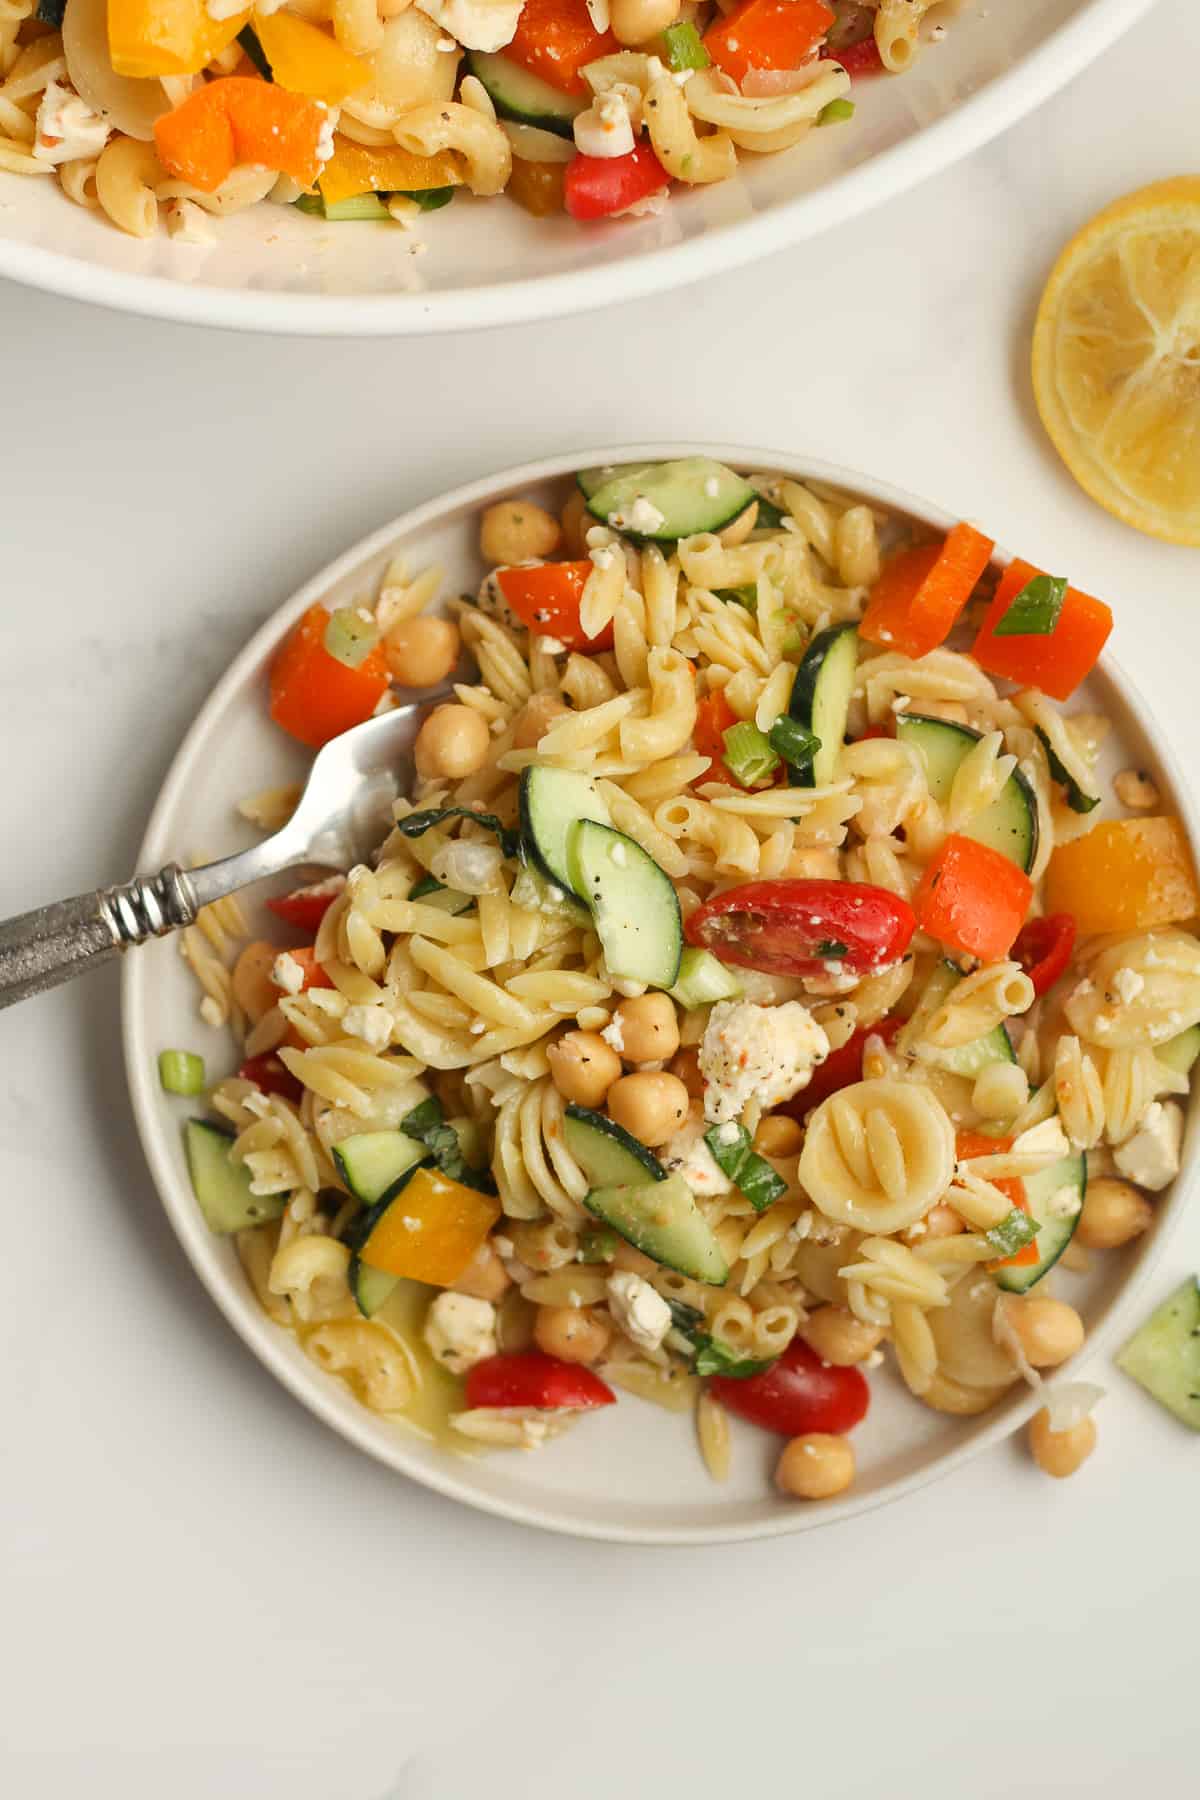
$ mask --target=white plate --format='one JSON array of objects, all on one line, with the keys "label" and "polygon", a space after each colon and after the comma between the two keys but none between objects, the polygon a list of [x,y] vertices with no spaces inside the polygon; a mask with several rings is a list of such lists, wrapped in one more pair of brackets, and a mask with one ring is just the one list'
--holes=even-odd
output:
[{"label": "white plate", "polygon": [[460,198],[421,227],[426,253],[414,258],[408,234],[386,226],[327,225],[273,205],[217,222],[218,245],[208,251],[173,243],[163,235],[140,242],[67,201],[52,180],[0,175],[0,275],[73,297],[141,314],[249,330],[339,335],[423,334],[558,316],[677,287],[806,238],[898,193],[963,156],[1038,105],[1078,73],[1148,9],[1148,0],[972,0],[954,18],[946,4],[947,31],[903,77],[861,80],[853,88],[858,113],[850,126],[821,130],[787,154],[743,158],[735,180],[674,197],[659,219],[583,228],[566,219],[534,220],[512,204]]},{"label": "white plate", "polygon": [[[393,1468],[449,1496],[522,1522],[586,1536],[641,1542],[688,1543],[780,1535],[857,1513],[904,1495],[1010,1433],[1040,1402],[1022,1385],[982,1419],[958,1420],[928,1412],[885,1368],[872,1374],[873,1407],[854,1437],[860,1476],[848,1496],[820,1505],[789,1503],[772,1494],[769,1477],[779,1440],[735,1421],[734,1474],[724,1487],[708,1480],[693,1440],[693,1422],[622,1394],[618,1406],[537,1453],[460,1458],[368,1412],[304,1355],[293,1336],[266,1319],[250,1292],[231,1244],[208,1233],[194,1199],[183,1156],[180,1126],[190,1107],[160,1091],[155,1064],[160,1049],[181,1046],[203,1051],[211,1074],[229,1069],[234,1059],[227,1038],[198,1021],[196,987],[173,942],[165,939],[130,955],[123,972],[124,1043],[133,1105],[148,1161],[172,1224],[197,1273],[245,1343],[294,1394],[337,1431]],[[303,775],[309,758],[268,721],[266,667],[287,626],[317,599],[343,605],[374,589],[389,558],[402,551],[414,568],[434,559],[446,566],[449,590],[473,591],[482,576],[476,539],[478,509],[509,494],[560,498],[574,469],[599,462],[643,461],[703,452],[748,470],[780,470],[832,484],[940,531],[955,521],[910,495],[814,459],[727,446],[633,445],[558,457],[479,482],[409,513],[347,552],[313,579],[261,628],[217,685],[185,740],[155,807],[137,866],[151,871],[172,858],[227,853],[256,839],[232,809],[245,793]],[[1157,1203],[1155,1227],[1130,1250],[1095,1259],[1094,1275],[1063,1276],[1062,1289],[1082,1311],[1089,1328],[1088,1364],[1115,1345],[1130,1322],[1129,1299],[1183,1205],[1183,1178]],[[1106,777],[1129,761],[1154,772],[1167,808],[1183,817],[1193,843],[1200,841],[1194,805],[1144,704],[1108,666],[1084,688],[1084,697],[1113,719],[1113,740],[1101,771]],[[1186,1146],[1189,1163],[1196,1136],[1193,1117]]]}]

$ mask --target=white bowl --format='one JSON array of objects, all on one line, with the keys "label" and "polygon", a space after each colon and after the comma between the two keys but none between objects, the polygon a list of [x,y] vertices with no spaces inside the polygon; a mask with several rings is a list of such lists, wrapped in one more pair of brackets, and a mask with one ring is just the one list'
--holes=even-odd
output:
[{"label": "white bowl", "polygon": [[200,251],[165,239],[133,240],[99,216],[73,206],[50,180],[0,175],[0,274],[50,291],[145,315],[251,330],[338,335],[414,334],[481,327],[572,313],[684,285],[814,234],[892,196],[957,159],[1011,124],[1071,79],[1145,11],[1151,0],[977,0],[948,21],[946,34],[904,76],[856,82],[853,125],[817,132],[788,154],[743,159],[735,180],[674,197],[659,219],[583,228],[564,218],[535,221],[514,205],[459,199],[422,230],[427,254],[414,258],[407,234],[386,226],[327,225],[276,206],[262,206],[218,224],[219,245]]},{"label": "white bowl", "polygon": [[[124,1043],[135,1115],[151,1170],[176,1233],[201,1280],[243,1340],[292,1393],[343,1436],[397,1470],[451,1497],[524,1523],[586,1536],[638,1542],[689,1543],[781,1535],[858,1513],[910,1492],[1009,1434],[1042,1402],[1022,1385],[983,1418],[959,1420],[925,1410],[885,1368],[873,1373],[873,1407],[855,1436],[860,1476],[847,1496],[819,1505],[787,1503],[773,1494],[768,1475],[779,1441],[735,1420],[734,1474],[724,1487],[709,1481],[694,1444],[692,1421],[623,1395],[617,1407],[533,1455],[457,1456],[365,1410],[259,1310],[230,1243],[209,1233],[194,1199],[182,1151],[181,1124],[190,1108],[160,1091],[156,1053],[176,1045],[202,1050],[211,1072],[228,1070],[234,1058],[228,1038],[198,1021],[196,988],[173,942],[165,940],[129,955],[123,974]],[[446,567],[449,591],[472,591],[483,574],[475,541],[479,508],[510,494],[549,498],[577,468],[598,462],[643,461],[703,452],[747,470],[780,470],[829,483],[939,531],[954,523],[948,515],[898,490],[814,459],[727,446],[658,444],[596,449],[531,465],[462,488],[389,524],[330,564],[261,627],[213,691],[172,765],[150,822],[137,866],[146,871],[194,853],[223,854],[256,839],[232,809],[246,792],[302,776],[309,758],[267,720],[265,673],[272,654],[289,624],[317,599],[343,605],[374,589],[389,558],[402,551],[414,568],[434,559]],[[1113,1345],[1129,1322],[1128,1301],[1183,1206],[1183,1177],[1156,1207],[1155,1227],[1131,1249],[1098,1259],[1094,1275],[1061,1279],[1089,1326],[1088,1362]],[[1200,843],[1195,805],[1145,704],[1106,666],[1083,689],[1084,700],[1108,713],[1115,727],[1101,775],[1131,763],[1154,772],[1168,808],[1183,817],[1193,843]],[[1189,1128],[1188,1160],[1197,1134]]]}]

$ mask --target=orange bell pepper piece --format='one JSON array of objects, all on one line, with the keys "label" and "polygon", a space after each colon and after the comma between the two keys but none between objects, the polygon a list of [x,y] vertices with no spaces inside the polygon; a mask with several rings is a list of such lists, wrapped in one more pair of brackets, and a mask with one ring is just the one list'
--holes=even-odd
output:
[{"label": "orange bell pepper piece", "polygon": [[250,18],[249,8],[219,22],[209,15],[204,0],[107,0],[107,32],[109,57],[114,71],[123,76],[140,79],[200,72],[234,40]]},{"label": "orange bell pepper piece", "polygon": [[917,545],[890,559],[873,588],[858,632],[862,638],[915,658],[923,655],[943,643],[964,609],[975,586],[987,566],[995,544],[966,523],[955,525],[940,544]]},{"label": "orange bell pepper piece", "polygon": [[1111,609],[1102,601],[1068,586],[1054,630],[1043,634],[996,635],[996,627],[1015,598],[1030,581],[1045,572],[1017,558],[1004,571],[970,652],[984,670],[1026,686],[1036,687],[1058,700],[1066,700],[1095,665],[1114,624]]},{"label": "orange bell pepper piece", "polygon": [[613,628],[610,622],[594,639],[584,635],[580,620],[580,606],[586,581],[593,571],[591,561],[582,560],[526,566],[503,567],[496,571],[496,580],[505,601],[531,632],[555,638],[568,649],[592,652],[612,648]]},{"label": "orange bell pepper piece", "polygon": [[[1011,1149],[1013,1141],[1011,1137],[990,1137],[984,1134],[970,1131],[959,1131],[956,1135],[956,1158],[960,1161],[986,1156],[1001,1154]],[[1029,1209],[1024,1183],[1020,1178],[993,1178],[990,1183],[1009,1200],[1011,1207],[1028,1215]],[[1035,1238],[1011,1255],[988,1262],[985,1266],[990,1273],[1005,1267],[1029,1266],[1038,1262],[1038,1251]]]},{"label": "orange bell pepper piece", "polygon": [[319,146],[330,119],[325,105],[261,80],[230,76],[206,84],[155,123],[155,141],[160,160],[171,175],[209,193],[217,188],[238,163],[256,163],[290,176],[305,188],[311,187],[322,167]]},{"label": "orange bell pepper piece", "polygon": [[1200,894],[1192,855],[1181,823],[1173,817],[1156,816],[1099,823],[1084,835],[1055,849],[1048,863],[1045,879],[1046,910],[1052,913],[1068,911],[1074,915],[1080,936],[1139,930],[1185,921],[1200,913]]},{"label": "orange bell pepper piece", "polygon": [[366,84],[372,73],[369,63],[343,49],[329,33],[299,17],[281,11],[256,15],[255,30],[270,67],[274,82],[291,92],[320,99],[330,105],[337,105]]},{"label": "orange bell pepper piece", "polygon": [[585,64],[618,51],[621,47],[610,31],[596,32],[584,0],[525,0],[515,36],[505,48],[504,55],[537,75],[557,89],[570,94],[585,95],[590,91],[580,72]]},{"label": "orange bell pepper piece", "polygon": [[302,968],[304,979],[301,992],[314,988],[331,988],[336,984],[317,960],[313,945],[289,949],[286,953]]},{"label": "orange bell pepper piece", "polygon": [[436,1286],[448,1287],[461,1277],[500,1216],[500,1200],[452,1180],[434,1169],[419,1167],[404,1187],[400,1203],[388,1206],[359,1249],[360,1259],[372,1268]]},{"label": "orange bell pepper piece", "polygon": [[270,670],[270,715],[277,724],[307,746],[317,749],[336,736],[369,718],[390,684],[383,648],[378,646],[354,669],[330,655],[323,640],[330,615],[318,602],[307,611],[277,652]]},{"label": "orange bell pepper piece", "polygon": [[317,185],[326,204],[331,205],[367,193],[413,192],[436,188],[462,185],[463,165],[456,153],[447,151],[428,156],[410,152],[397,145],[371,147],[359,145],[338,134],[334,140],[334,153],[321,172]]},{"label": "orange bell pepper piece", "polygon": [[750,69],[790,70],[798,68],[825,37],[836,16],[825,0],[743,0],[741,4],[710,27],[702,41],[713,62],[739,84]]},{"label": "orange bell pepper piece", "polygon": [[925,870],[912,901],[919,926],[951,950],[977,958],[984,965],[1005,956],[1017,937],[1033,897],[1033,885],[1026,874],[1000,852],[958,834],[950,834]]}]

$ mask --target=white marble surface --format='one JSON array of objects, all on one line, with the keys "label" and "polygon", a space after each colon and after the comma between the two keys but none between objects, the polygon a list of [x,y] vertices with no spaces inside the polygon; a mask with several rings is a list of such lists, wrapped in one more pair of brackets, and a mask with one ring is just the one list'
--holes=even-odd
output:
[{"label": "white marble surface", "polygon": [[[5,1186],[0,1309],[0,1791],[27,1800],[90,1794],[127,1800],[451,1800],[485,1790],[503,1800],[586,1800],[680,1790],[713,1800],[753,1778],[814,1795],[1070,1793],[1186,1792],[1200,1747],[1195,1700],[1197,1445],[1110,1370],[1098,1455],[1075,1484],[1050,1485],[1009,1447],[892,1511],[788,1543],[666,1554],[542,1538],[445,1504],[357,1457],[292,1403],[243,1352],[190,1275],[161,1217],[129,1121],[119,1060],[116,981],[111,973],[0,1017],[0,1168]],[[141,323],[0,289],[4,427],[0,730],[7,772],[0,914],[127,873],[161,774],[196,704],[250,627],[334,549],[438,486],[536,452],[644,435],[708,436],[802,447],[923,491],[1117,603],[1116,653],[1159,712],[1185,765],[1199,767],[1197,555],[1136,538],[1079,495],[1038,435],[1025,371],[1030,312],[1052,253],[1081,220],[1118,192],[1195,166],[1195,80],[1200,24],[1190,0],[1164,0],[1139,41],[1128,40],[1045,111],[969,163],[848,229],[713,286],[589,320],[435,345],[272,343]],[[1164,1255],[1153,1297],[1200,1263],[1200,1209]]]}]

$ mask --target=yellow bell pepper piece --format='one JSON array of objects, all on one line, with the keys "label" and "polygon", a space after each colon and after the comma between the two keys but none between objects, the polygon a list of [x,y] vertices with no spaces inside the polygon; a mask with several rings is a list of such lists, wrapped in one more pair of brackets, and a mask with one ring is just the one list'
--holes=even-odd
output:
[{"label": "yellow bell pepper piece", "polygon": [[323,199],[330,205],[369,192],[407,192],[461,185],[463,181],[462,164],[454,152],[445,151],[429,157],[408,152],[397,145],[377,148],[359,145],[338,134],[335,138],[334,155],[322,170],[318,183]]},{"label": "yellow bell pepper piece", "polygon": [[1070,912],[1074,917],[1082,936],[1141,930],[1186,921],[1200,912],[1200,899],[1192,857],[1182,825],[1176,818],[1156,817],[1101,822],[1083,836],[1058,847],[1050,858],[1045,877],[1045,912]]},{"label": "yellow bell pepper piece", "polygon": [[369,63],[343,49],[327,32],[301,18],[281,12],[256,15],[254,27],[276,83],[292,92],[321,100],[330,105],[338,105],[370,79],[372,71]]},{"label": "yellow bell pepper piece", "polygon": [[231,18],[217,21],[210,16],[203,0],[107,0],[108,50],[115,73],[136,79],[198,73],[235,39],[251,17],[248,8]]},{"label": "yellow bell pepper piece", "polygon": [[436,1170],[423,1167],[416,1171],[395,1201],[384,1212],[358,1252],[362,1261],[373,1268],[436,1286],[448,1286],[461,1277],[501,1214],[499,1200],[450,1179]]}]

